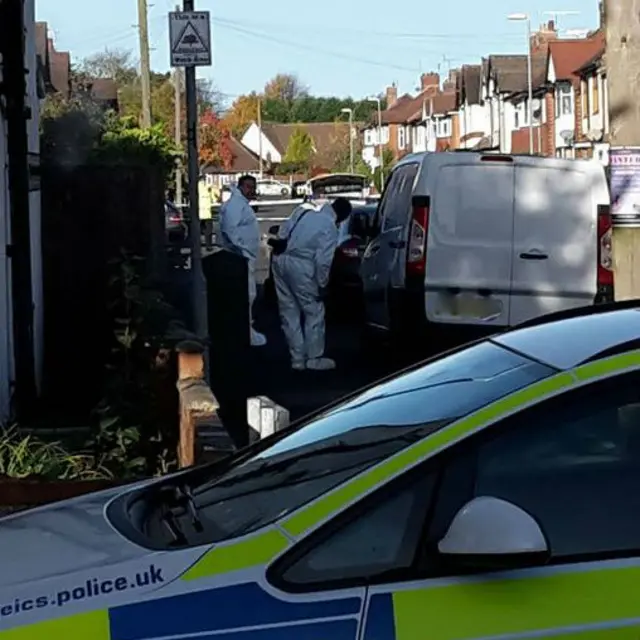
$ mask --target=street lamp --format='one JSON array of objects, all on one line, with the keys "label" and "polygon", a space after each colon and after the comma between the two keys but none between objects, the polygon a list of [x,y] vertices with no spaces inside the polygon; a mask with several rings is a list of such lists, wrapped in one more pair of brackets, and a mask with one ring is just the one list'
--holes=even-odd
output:
[{"label": "street lamp", "polygon": [[353,175],[354,171],[354,147],[353,124],[353,109],[349,108],[342,108],[340,113],[346,113],[349,117],[349,141],[350,163],[350,171]]},{"label": "street lamp", "polygon": [[382,117],[381,100],[378,96],[374,96],[367,98],[368,101],[377,103],[378,123],[378,138],[379,156],[380,176],[381,192],[384,187],[383,153],[382,140]]},{"label": "street lamp", "polygon": [[516,13],[508,15],[508,20],[513,21],[525,22],[527,29],[526,33],[527,35],[527,74],[528,96],[528,106],[527,106],[529,125],[529,153],[533,155],[533,93],[532,70],[531,41],[531,24],[530,15],[523,13]]}]

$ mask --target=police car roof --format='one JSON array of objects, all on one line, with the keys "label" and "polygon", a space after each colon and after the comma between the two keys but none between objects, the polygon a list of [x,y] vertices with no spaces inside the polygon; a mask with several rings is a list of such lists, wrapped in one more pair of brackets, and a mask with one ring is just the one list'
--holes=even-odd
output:
[{"label": "police car roof", "polygon": [[492,341],[509,349],[514,350],[561,370],[568,370],[589,361],[640,348],[640,300],[609,305],[595,306],[550,315],[522,325],[511,331],[493,337]]}]

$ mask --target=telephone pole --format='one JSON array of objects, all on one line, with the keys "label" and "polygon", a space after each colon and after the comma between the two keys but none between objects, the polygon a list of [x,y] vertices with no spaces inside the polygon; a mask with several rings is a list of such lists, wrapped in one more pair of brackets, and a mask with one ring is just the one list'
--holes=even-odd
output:
[{"label": "telephone pole", "polygon": [[151,126],[151,84],[150,77],[151,73],[150,62],[150,50],[148,26],[148,17],[147,0],[137,0],[138,4],[138,24],[141,72],[142,106],[142,127],[147,128]]},{"label": "telephone pole", "polygon": [[[640,90],[636,81],[640,64],[640,49],[637,44],[640,40],[640,0],[604,0],[604,20],[606,35],[606,61],[609,109],[611,161],[615,158],[616,149],[627,148],[634,160],[631,170],[640,172],[640,164],[636,164],[640,158]],[[616,299],[622,300],[640,297],[640,201],[636,195],[640,180],[637,174],[632,176],[633,182],[619,200],[625,202],[625,211],[621,211],[613,202],[614,219],[613,248]],[[616,197],[614,185],[612,180],[612,197]],[[611,168],[612,178],[615,170],[613,163]]]},{"label": "telephone pole", "polygon": [[[179,149],[182,147],[182,99],[183,81],[181,68],[176,68],[174,72],[174,109],[175,113],[174,128],[174,140],[176,148]],[[183,169],[181,160],[179,158],[176,163],[176,182],[175,186],[176,194],[176,204],[181,205],[183,202]],[[176,11],[179,11],[179,7],[176,7]]]}]

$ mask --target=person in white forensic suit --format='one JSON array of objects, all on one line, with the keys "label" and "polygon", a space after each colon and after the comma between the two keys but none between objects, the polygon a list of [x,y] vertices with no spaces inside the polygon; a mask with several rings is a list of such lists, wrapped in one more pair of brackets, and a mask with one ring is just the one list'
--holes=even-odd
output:
[{"label": "person in white forensic suit", "polygon": [[221,206],[219,217],[220,244],[223,249],[237,253],[247,259],[248,269],[249,313],[250,323],[250,337],[252,346],[264,346],[267,342],[266,337],[253,328],[253,307],[257,294],[255,275],[255,267],[260,245],[260,227],[254,211],[249,202],[256,197],[256,179],[249,175],[244,175],[238,180],[237,187],[231,187],[231,197]]},{"label": "person in white forensic suit", "polygon": [[338,225],[350,215],[352,207],[349,201],[343,198],[339,198],[332,202],[319,206],[306,203],[296,208],[288,220],[281,226],[278,236],[285,244],[284,252],[273,256],[273,272],[282,326],[288,344],[293,370],[328,370],[336,368],[336,364],[332,359],[325,357],[325,313],[324,300],[338,238]]}]

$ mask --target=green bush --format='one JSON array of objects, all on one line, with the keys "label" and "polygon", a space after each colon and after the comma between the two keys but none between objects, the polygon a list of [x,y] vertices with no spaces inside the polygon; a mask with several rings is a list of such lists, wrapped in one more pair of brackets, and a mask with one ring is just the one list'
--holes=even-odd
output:
[{"label": "green bush", "polygon": [[93,457],[85,454],[70,454],[58,443],[46,443],[30,435],[21,434],[16,427],[6,429],[0,429],[0,476],[18,479],[33,478],[48,480],[82,480],[105,479],[110,478],[111,474]]}]

